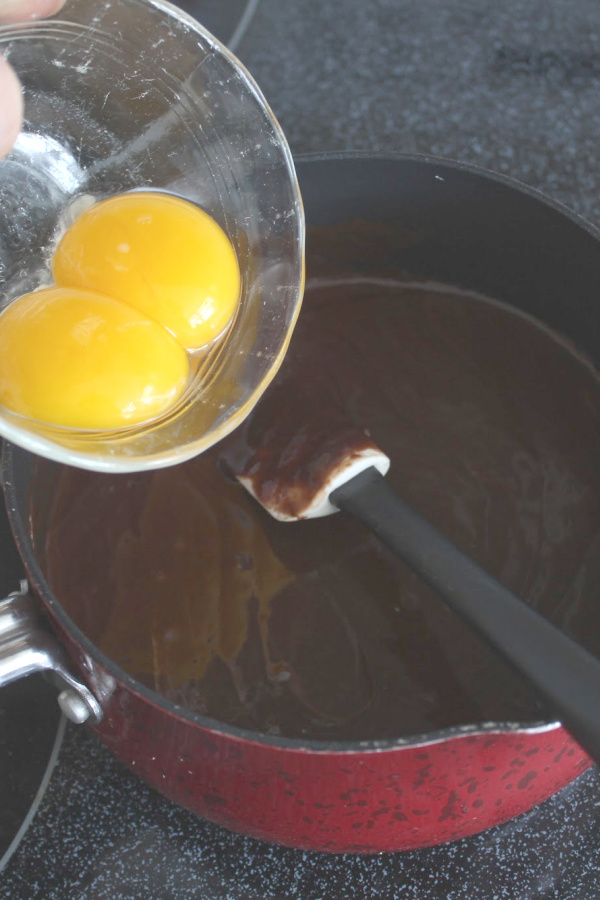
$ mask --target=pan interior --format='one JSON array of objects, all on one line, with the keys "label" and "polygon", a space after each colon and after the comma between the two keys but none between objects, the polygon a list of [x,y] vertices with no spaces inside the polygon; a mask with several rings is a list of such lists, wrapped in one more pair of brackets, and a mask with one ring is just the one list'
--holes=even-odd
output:
[{"label": "pan interior", "polygon": [[[293,526],[273,524],[223,473],[220,447],[183,467],[138,477],[90,475],[39,462],[28,493],[36,552],[46,580],[72,619],[101,651],[152,691],[196,713],[257,734],[333,742],[390,740],[488,721],[536,722],[546,715],[527,687],[376,543],[342,518]],[[409,193],[403,224],[392,221],[384,202],[377,216],[364,200],[360,216],[331,222],[318,208],[309,234],[307,294],[298,329],[283,373],[245,428],[244,441],[263,431],[302,370],[319,402],[368,428],[392,458],[392,483],[415,505],[505,583],[593,649],[593,606],[584,599],[597,594],[600,477],[595,472],[599,440],[600,390],[593,364],[556,330],[564,312],[557,296],[549,297],[545,316],[552,330],[539,320],[541,286],[532,277],[513,291],[507,273],[523,273],[523,256],[498,232],[495,269],[482,270],[476,257],[470,279],[460,275],[464,260],[439,253],[426,253],[441,240]],[[582,324],[573,312],[567,338],[577,338]],[[308,213],[314,202],[308,164]],[[370,169],[353,162],[346,175]],[[438,222],[441,210],[429,209],[430,222]],[[558,215],[568,232],[574,223]]]}]

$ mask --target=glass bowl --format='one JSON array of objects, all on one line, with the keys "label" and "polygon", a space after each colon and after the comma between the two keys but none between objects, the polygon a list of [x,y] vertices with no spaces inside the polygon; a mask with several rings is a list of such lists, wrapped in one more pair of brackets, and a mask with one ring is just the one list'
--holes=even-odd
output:
[{"label": "glass bowl", "polygon": [[49,263],[60,229],[81,203],[140,188],[170,192],[201,206],[222,226],[236,250],[242,277],[241,302],[226,340],[215,348],[179,403],[168,414],[147,424],[110,431],[76,431],[39,425],[0,408],[0,434],[32,452],[66,463],[100,471],[132,471],[174,464],[198,454],[233,430],[250,412],[274,376],[284,355],[300,308],[304,276],[304,221],[301,199],[289,148],[278,124],[253,79],[233,55],[193,19],[167,2],[140,0],[69,0],[57,19],[0,29],[0,49],[19,74],[25,94],[25,124],[11,155],[0,162],[0,304],[2,308],[23,293],[51,284]]}]

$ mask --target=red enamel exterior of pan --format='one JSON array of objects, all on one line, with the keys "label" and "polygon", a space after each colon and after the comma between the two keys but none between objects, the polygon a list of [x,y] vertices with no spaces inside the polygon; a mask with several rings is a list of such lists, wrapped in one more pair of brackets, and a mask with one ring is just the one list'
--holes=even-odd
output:
[{"label": "red enamel exterior of pan", "polygon": [[[28,532],[27,495],[31,458],[23,450],[5,448],[3,474],[10,521],[32,587],[77,672],[98,697],[105,716],[95,730],[107,746],[136,773],[169,799],[225,827],[266,840],[312,850],[371,853],[424,847],[472,835],[529,810],[575,778],[592,763],[559,723],[481,723],[396,741],[333,744],[260,736],[188,713],[138,683],[99,652],[67,616],[45,582],[34,556]],[[398,250],[398,264],[411,273],[474,290],[526,310],[569,337],[596,361],[600,355],[600,236],[594,229],[533,191],[500,177],[451,162],[423,158],[340,155],[301,160],[297,168],[309,224],[331,224],[359,218],[396,224],[414,237]]]}]

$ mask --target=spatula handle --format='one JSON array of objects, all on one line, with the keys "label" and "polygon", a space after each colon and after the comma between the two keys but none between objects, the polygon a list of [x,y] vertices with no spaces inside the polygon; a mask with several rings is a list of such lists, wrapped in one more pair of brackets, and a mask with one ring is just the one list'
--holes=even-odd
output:
[{"label": "spatula handle", "polygon": [[376,534],[387,547],[403,560],[457,613],[464,619],[535,686],[573,736],[594,759],[600,762],[600,661],[523,602],[454,545],[399,496],[375,469],[368,469],[329,495],[333,505],[352,514]]}]

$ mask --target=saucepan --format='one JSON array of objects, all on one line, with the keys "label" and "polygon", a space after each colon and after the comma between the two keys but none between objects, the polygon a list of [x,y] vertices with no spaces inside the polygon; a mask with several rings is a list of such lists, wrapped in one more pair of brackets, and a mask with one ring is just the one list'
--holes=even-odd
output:
[{"label": "saucepan", "polygon": [[[467,837],[522,814],[560,789],[591,765],[591,760],[553,716],[544,712],[528,721],[471,721],[423,734],[369,741],[306,740],[252,732],[188,711],[131,677],[96,647],[66,613],[44,577],[30,534],[29,507],[34,456],[8,444],[4,450],[2,473],[10,524],[29,579],[1,604],[0,682],[42,669],[58,683],[60,705],[71,720],[87,723],[118,758],[168,799],[227,828],[269,841],[309,850],[370,853],[423,847]],[[384,253],[394,257],[394,265],[415,276],[475,291],[535,316],[579,347],[594,362],[600,357],[600,234],[588,224],[535,191],[506,178],[459,163],[421,156],[336,154],[298,159],[297,168],[308,225],[318,228],[360,221],[392,228],[397,240]],[[585,597],[593,616],[598,597]],[[307,261],[310,276],[312,249],[309,230]],[[377,274],[380,258],[366,263]]]}]

